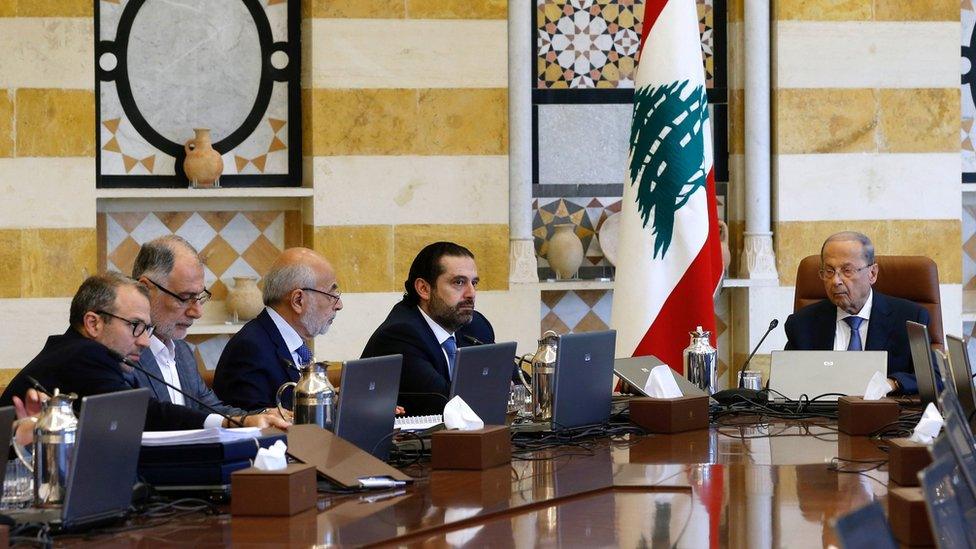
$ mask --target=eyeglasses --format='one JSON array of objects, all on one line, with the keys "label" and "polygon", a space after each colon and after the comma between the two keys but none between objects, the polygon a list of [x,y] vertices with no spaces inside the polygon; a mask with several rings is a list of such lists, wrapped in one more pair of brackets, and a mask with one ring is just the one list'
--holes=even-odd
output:
[{"label": "eyeglasses", "polygon": [[845,266],[839,269],[828,268],[820,269],[818,272],[820,278],[825,281],[833,279],[838,272],[842,275],[843,278],[848,279],[853,278],[858,273],[873,266],[872,264],[857,268],[850,266]]},{"label": "eyeglasses", "polygon": [[171,291],[152,280],[147,278],[148,281],[163,292],[179,301],[182,307],[186,308],[194,304],[204,305],[213,295],[205,288],[202,293],[189,297],[183,297]]},{"label": "eyeglasses", "polygon": [[325,295],[333,299],[336,304],[341,298],[341,291],[337,286],[334,293],[327,292],[313,288],[300,288],[304,291],[309,291],[314,292]]},{"label": "eyeglasses", "polygon": [[144,322],[140,320],[132,320],[121,317],[103,310],[97,310],[95,313],[117,319],[131,326],[132,328],[132,333],[133,337],[139,337],[145,332],[149,337],[154,332],[155,326]]}]

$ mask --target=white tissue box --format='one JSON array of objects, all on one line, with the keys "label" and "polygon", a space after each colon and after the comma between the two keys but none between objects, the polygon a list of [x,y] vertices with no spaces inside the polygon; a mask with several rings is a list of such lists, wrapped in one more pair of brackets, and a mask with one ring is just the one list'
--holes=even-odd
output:
[{"label": "white tissue box", "polygon": [[231,515],[290,516],[315,506],[317,501],[317,472],[314,465],[291,463],[284,469],[271,471],[258,469],[253,467],[231,473]]}]

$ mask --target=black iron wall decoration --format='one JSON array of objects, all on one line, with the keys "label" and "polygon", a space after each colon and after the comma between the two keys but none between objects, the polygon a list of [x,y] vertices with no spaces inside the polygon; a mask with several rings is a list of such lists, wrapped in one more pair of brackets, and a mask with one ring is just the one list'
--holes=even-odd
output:
[{"label": "black iron wall decoration", "polygon": [[266,186],[301,186],[300,2],[293,0],[188,0],[178,3],[154,0],[95,0],[96,111],[98,115],[96,168],[98,188],[142,187],[157,188],[183,188],[189,184],[183,172],[184,144],[199,126],[211,129],[214,149],[223,156],[224,170],[219,184],[229,187]]}]

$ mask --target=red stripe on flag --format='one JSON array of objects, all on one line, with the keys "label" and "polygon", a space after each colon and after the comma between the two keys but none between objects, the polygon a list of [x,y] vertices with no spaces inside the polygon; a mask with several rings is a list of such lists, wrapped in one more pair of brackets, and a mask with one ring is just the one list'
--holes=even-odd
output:
[{"label": "red stripe on flag", "polygon": [[683,352],[690,342],[689,333],[699,326],[712,333],[711,343],[715,346],[716,339],[713,295],[720,279],[723,268],[717,220],[717,204],[715,196],[714,170],[707,177],[708,236],[703,247],[666,300],[661,310],[634,352],[634,356],[654,355],[679,372],[683,374]]},{"label": "red stripe on flag", "polygon": [[642,23],[642,30],[638,56],[639,62],[640,52],[643,52],[644,44],[650,33],[650,31],[668,1],[669,0],[646,0],[644,8],[644,17]]}]

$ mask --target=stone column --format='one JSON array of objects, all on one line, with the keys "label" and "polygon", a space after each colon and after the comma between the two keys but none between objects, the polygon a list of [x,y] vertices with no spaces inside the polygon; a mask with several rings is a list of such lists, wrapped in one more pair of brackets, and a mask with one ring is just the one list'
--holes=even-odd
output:
[{"label": "stone column", "polygon": [[739,273],[740,278],[763,279],[778,279],[772,240],[771,222],[770,175],[771,158],[770,135],[770,74],[771,70],[770,41],[770,13],[768,0],[744,0],[744,21],[743,25],[744,47],[744,125],[745,209],[746,219],[743,248]]},{"label": "stone column", "polygon": [[538,282],[537,263],[532,232],[532,78],[533,56],[531,12],[535,4],[529,0],[509,0],[508,9],[509,171],[510,280],[513,284]]}]

